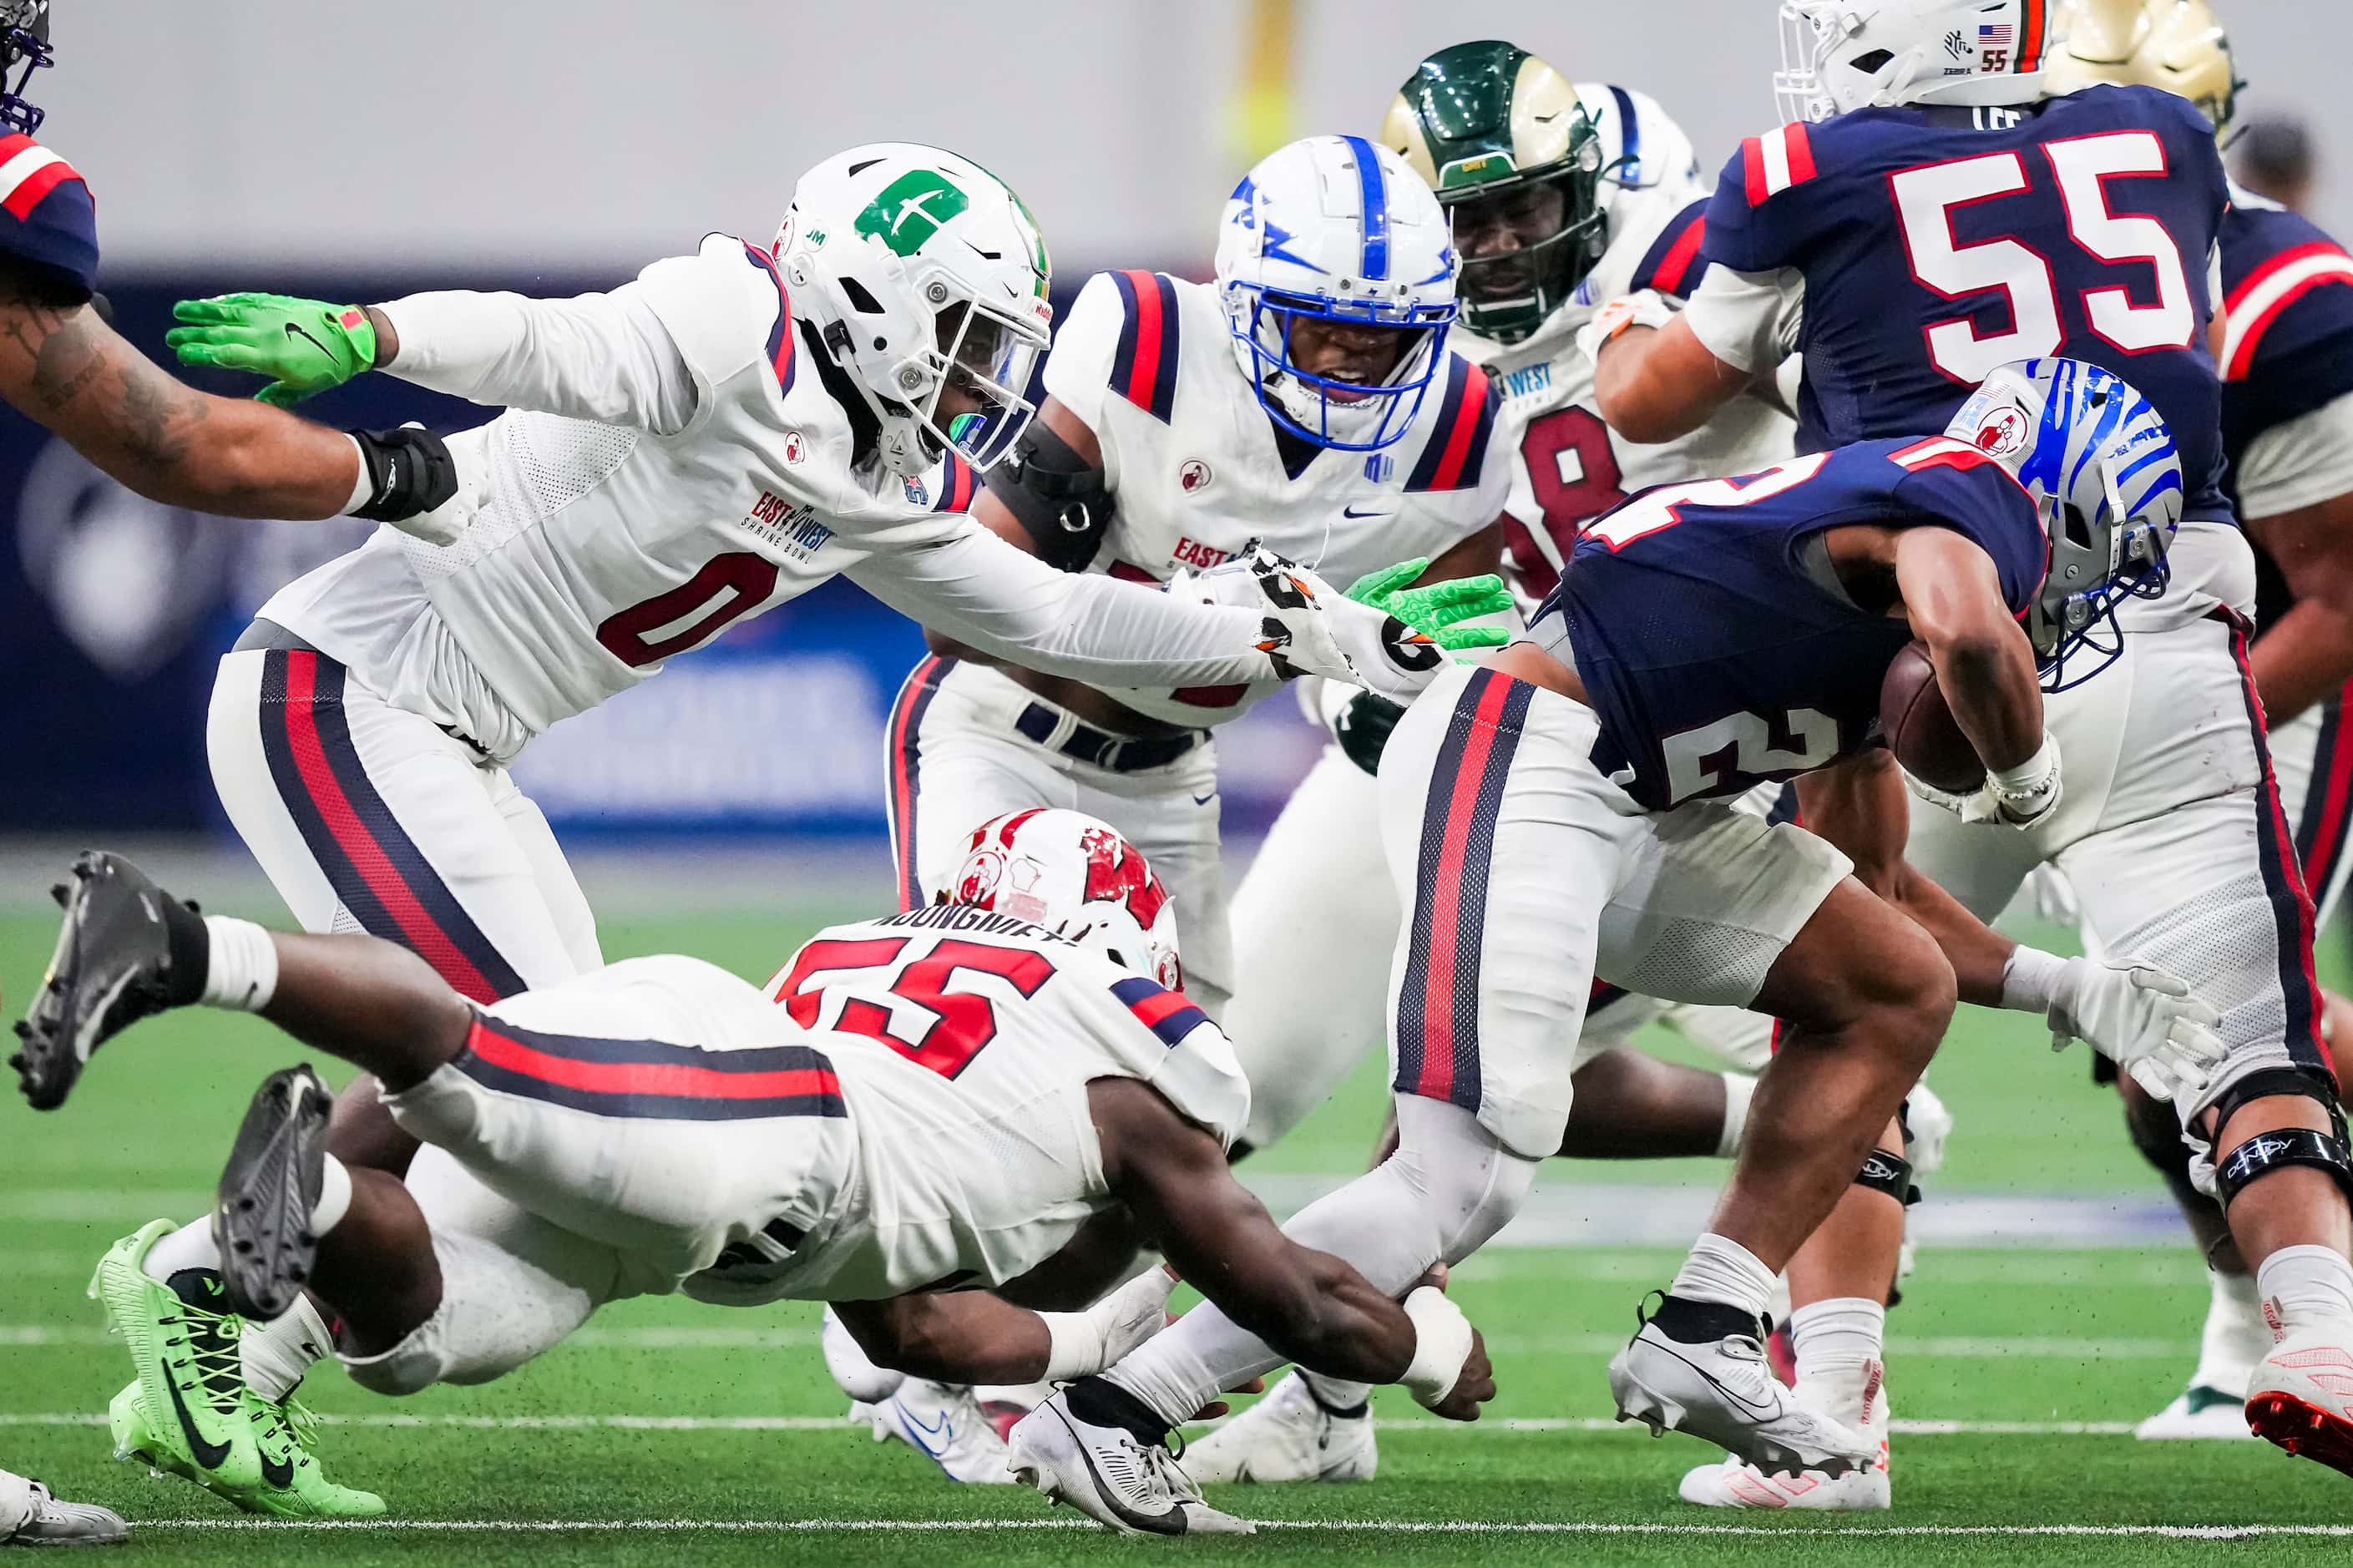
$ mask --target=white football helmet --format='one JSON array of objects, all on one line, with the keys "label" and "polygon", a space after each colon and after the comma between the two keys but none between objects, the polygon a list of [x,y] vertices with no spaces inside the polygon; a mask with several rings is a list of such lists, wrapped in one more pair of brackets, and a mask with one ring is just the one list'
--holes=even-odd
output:
[{"label": "white football helmet", "polygon": [[[1261,403],[1280,427],[1319,447],[1372,452],[1404,436],[1444,360],[1445,338],[1457,312],[1456,284],[1460,266],[1448,223],[1432,191],[1395,152],[1358,136],[1321,136],[1293,142],[1267,156],[1244,177],[1228,202],[1216,256],[1216,277],[1238,358]],[[1291,336],[1295,322],[1309,320],[1367,323],[1413,334],[1392,372],[1379,384],[1348,382],[1309,374],[1293,361]]]},{"label": "white football helmet", "polygon": [[[860,146],[819,163],[801,177],[774,248],[799,313],[816,323],[829,356],[849,375],[881,426],[880,454],[889,469],[906,478],[923,475],[951,447],[980,470],[1008,453],[1034,411],[1026,395],[1033,368],[1050,339],[1050,261],[1035,219],[1011,189],[971,161],[927,145],[892,142]],[[941,422],[935,413],[942,389],[951,382],[979,397],[985,411]]]},{"label": "white football helmet", "polygon": [[2214,123],[2219,139],[2229,141],[2240,82],[2228,37],[2207,0],[2072,0],[2057,13],[2053,25],[2063,42],[2049,54],[2045,89],[2054,97],[2100,83],[2154,86],[2188,99]]},{"label": "white football helmet", "polygon": [[2029,104],[2042,95],[2043,58],[2050,37],[2045,11],[2052,0],[1782,0],[1779,12],[1782,68],[1775,77],[1776,100],[1785,121],[1816,121],[1857,109],[1916,103],[1970,106]]},{"label": "white football helmet", "polygon": [[1171,990],[1182,990],[1183,977],[1173,903],[1143,854],[1109,826],[1085,814],[1060,808],[1031,808],[999,816],[972,832],[965,858],[939,901],[1006,914],[1052,931]]}]

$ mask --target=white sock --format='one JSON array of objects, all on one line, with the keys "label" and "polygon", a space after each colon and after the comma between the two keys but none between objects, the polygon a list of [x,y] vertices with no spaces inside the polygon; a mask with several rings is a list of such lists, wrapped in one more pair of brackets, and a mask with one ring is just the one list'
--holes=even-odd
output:
[{"label": "white sock", "polygon": [[1299,1371],[1317,1402],[1330,1411],[1357,1411],[1368,1400],[1372,1385],[1361,1383],[1345,1382],[1303,1369]]},{"label": "white sock", "polygon": [[1688,1300],[1727,1304],[1761,1316],[1774,1288],[1774,1273],[1742,1245],[1712,1232],[1699,1237],[1668,1289],[1671,1294]]},{"label": "white sock", "polygon": [[264,1399],[281,1403],[314,1364],[332,1352],[333,1341],[326,1322],[307,1293],[298,1293],[294,1305],[274,1321],[246,1323],[239,1342],[244,1381]]},{"label": "white sock", "polygon": [[1789,1327],[1799,1382],[1837,1373],[1857,1373],[1883,1358],[1884,1305],[1866,1298],[1832,1298],[1797,1307],[1790,1315]]},{"label": "white sock", "polygon": [[210,941],[206,982],[199,1000],[205,1005],[253,1013],[267,1005],[274,994],[279,968],[272,933],[250,921],[222,916],[208,916],[204,919]]},{"label": "white sock", "polygon": [[2200,1356],[2190,1384],[2238,1394],[2243,1394],[2254,1367],[2269,1351],[2274,1339],[2263,1317],[2255,1279],[2249,1275],[2232,1275],[2209,1268],[2210,1307],[2202,1330]]},{"label": "white sock", "polygon": [[218,1270],[220,1259],[211,1234],[209,1215],[200,1216],[157,1240],[147,1253],[142,1269],[150,1279],[167,1284],[173,1274],[190,1268]]},{"label": "white sock", "polygon": [[1725,1100],[1724,1121],[1715,1154],[1719,1159],[1730,1159],[1736,1156],[1756,1089],[1757,1079],[1746,1073],[1726,1072],[1721,1075],[1725,1085]]},{"label": "white sock", "polygon": [[2353,1329],[2353,1263],[2331,1248],[2317,1245],[2302,1245],[2280,1248],[2263,1260],[2256,1273],[2256,1288],[2260,1300],[2275,1310],[2280,1335],[2305,1328],[2326,1325]]}]

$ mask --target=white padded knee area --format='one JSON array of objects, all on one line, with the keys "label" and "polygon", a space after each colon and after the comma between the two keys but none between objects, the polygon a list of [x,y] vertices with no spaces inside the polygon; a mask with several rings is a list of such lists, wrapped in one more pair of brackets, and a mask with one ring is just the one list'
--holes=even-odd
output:
[{"label": "white padded knee area", "polygon": [[397,1396],[416,1393],[437,1383],[478,1384],[493,1380],[553,1347],[586,1321],[596,1303],[588,1293],[480,1238],[459,1231],[435,1230],[431,1240],[442,1279],[442,1300],[430,1318],[390,1350],[373,1356],[341,1356],[353,1381],[376,1393]]},{"label": "white padded knee area", "polygon": [[1526,1199],[1540,1163],[1511,1152],[1466,1109],[1430,1099],[1400,1095],[1396,1101],[1399,1128],[1399,1148],[1380,1168],[1305,1209],[1284,1228],[1295,1240],[1345,1258],[1373,1284],[1386,1292],[1401,1293],[1436,1261],[1456,1262],[1476,1250],[1516,1214]]}]

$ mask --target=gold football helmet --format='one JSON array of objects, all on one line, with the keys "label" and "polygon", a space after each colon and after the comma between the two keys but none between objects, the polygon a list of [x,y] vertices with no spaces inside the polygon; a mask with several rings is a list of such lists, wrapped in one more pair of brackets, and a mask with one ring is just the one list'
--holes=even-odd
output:
[{"label": "gold football helmet", "polygon": [[2070,0],[2058,21],[2063,41],[2046,63],[2046,92],[2056,97],[2099,83],[2155,86],[2188,99],[2214,122],[2218,137],[2228,139],[2240,86],[2228,37],[2207,0]]}]

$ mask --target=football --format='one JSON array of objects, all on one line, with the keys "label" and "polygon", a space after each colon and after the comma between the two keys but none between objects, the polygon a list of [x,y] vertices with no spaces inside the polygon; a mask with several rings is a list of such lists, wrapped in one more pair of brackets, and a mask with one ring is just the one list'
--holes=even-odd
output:
[{"label": "football", "polygon": [[1970,742],[1958,727],[1940,690],[1926,645],[1915,639],[1899,651],[1883,676],[1880,700],[1882,731],[1900,764],[1914,776],[1936,788],[1959,795],[1975,791],[1984,780],[1986,769]]}]

